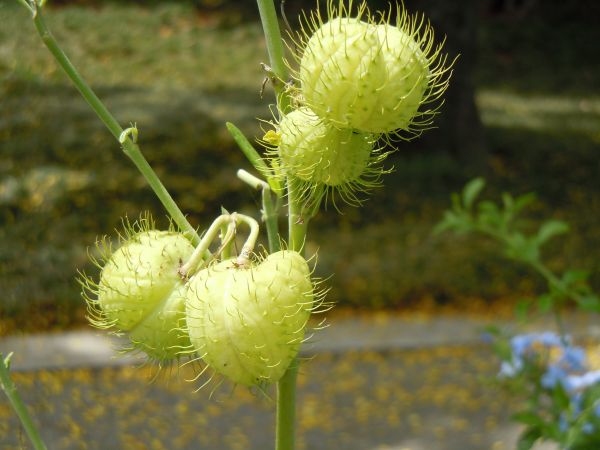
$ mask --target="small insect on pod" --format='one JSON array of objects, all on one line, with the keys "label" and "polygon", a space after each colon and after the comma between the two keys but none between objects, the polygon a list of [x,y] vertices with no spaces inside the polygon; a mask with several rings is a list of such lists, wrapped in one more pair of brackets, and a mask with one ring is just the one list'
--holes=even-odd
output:
[{"label": "small insect on pod", "polygon": [[189,351],[190,341],[184,330],[185,313],[184,284],[179,273],[180,266],[193,254],[194,247],[183,234],[172,231],[161,231],[148,228],[148,221],[142,221],[126,231],[121,244],[114,252],[110,252],[110,245],[106,245],[102,248],[104,256],[97,264],[102,268],[98,283],[83,275],[81,281],[88,306],[88,316],[91,323],[98,328],[109,329],[118,334],[125,333],[131,342],[131,347],[125,350],[140,350],[146,353],[150,359],[162,363],[178,358],[184,351]]}]

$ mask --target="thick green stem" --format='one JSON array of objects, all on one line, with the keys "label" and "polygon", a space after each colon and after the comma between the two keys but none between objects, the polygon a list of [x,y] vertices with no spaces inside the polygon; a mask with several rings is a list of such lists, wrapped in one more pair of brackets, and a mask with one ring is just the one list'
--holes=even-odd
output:
[{"label": "thick green stem", "polygon": [[[277,398],[277,419],[276,450],[293,450],[295,437],[295,413],[296,381],[298,372],[299,360],[295,358],[282,378],[278,383]],[[302,253],[304,252],[304,245],[307,231],[308,219],[302,216],[302,204],[300,199],[298,182],[292,178],[287,178],[288,200],[288,215],[289,249]]]},{"label": "thick green stem", "polygon": [[178,226],[191,240],[196,246],[200,240],[198,235],[174,201],[156,174],[142,154],[138,146],[126,135],[122,140],[123,129],[101,101],[81,76],[60,47],[46,25],[39,6],[34,14],[34,24],[42,40],[48,49],[87,102],[117,140],[121,142],[124,153],[130,158],[149,184],[167,211]]},{"label": "thick green stem", "polygon": [[276,429],[276,450],[293,450],[295,447],[295,415],[296,393],[296,386],[298,370],[298,361],[296,357],[291,363],[284,375],[277,383],[277,406]]},{"label": "thick green stem", "polygon": [[[277,104],[280,114],[286,113],[291,105],[291,100],[285,84],[289,77],[287,68],[284,61],[284,48],[276,12],[273,0],[257,0],[270,60],[271,67],[277,79],[274,83],[274,87],[277,97]],[[296,382],[298,367],[298,361],[294,360],[282,378],[278,381],[277,389],[276,450],[293,450],[295,446],[295,412]],[[291,250],[301,251],[305,240],[306,230],[306,224],[301,215],[302,206],[296,196],[297,190],[290,186],[290,180],[288,180],[287,190],[288,194],[288,202],[289,240],[288,245]]]},{"label": "thick green stem", "polygon": [[42,440],[40,435],[27,409],[18,392],[16,387],[9,374],[9,362],[12,354],[10,354],[5,358],[0,352],[0,386],[5,393],[9,401],[20,420],[33,446],[37,450],[46,450],[47,448]]}]

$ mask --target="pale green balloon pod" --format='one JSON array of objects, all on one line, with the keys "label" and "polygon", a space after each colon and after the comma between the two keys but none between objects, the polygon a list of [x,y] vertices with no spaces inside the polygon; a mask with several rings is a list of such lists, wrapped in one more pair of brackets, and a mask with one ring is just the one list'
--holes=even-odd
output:
[{"label": "pale green balloon pod", "polygon": [[161,363],[174,359],[189,350],[190,344],[189,338],[185,332],[185,315],[184,284],[179,270],[183,262],[187,260],[194,251],[194,247],[183,234],[170,231],[147,230],[129,235],[120,247],[105,257],[99,281],[96,283],[87,277],[83,277],[84,292],[88,305],[89,320],[95,327],[114,330],[117,334],[127,334],[132,344],[131,350],[142,350],[152,359]]},{"label": "pale green balloon pod", "polygon": [[186,298],[187,327],[191,342],[196,351],[210,368],[234,382],[246,386],[262,386],[279,380],[295,357],[304,338],[306,325],[314,306],[315,295],[309,267],[305,259],[297,252],[285,250],[268,255],[260,262],[240,266],[235,258],[213,264],[193,276],[189,282]]}]

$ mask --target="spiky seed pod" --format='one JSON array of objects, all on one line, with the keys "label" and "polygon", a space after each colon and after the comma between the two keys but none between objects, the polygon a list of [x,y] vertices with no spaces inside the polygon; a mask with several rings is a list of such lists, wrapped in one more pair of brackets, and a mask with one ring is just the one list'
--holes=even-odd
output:
[{"label": "spiky seed pod", "polygon": [[175,358],[186,348],[190,347],[189,337],[184,333],[185,307],[183,284],[178,271],[181,266],[193,253],[194,247],[182,234],[168,231],[148,230],[131,235],[119,248],[106,258],[98,283],[93,283],[90,279],[85,280],[85,287],[95,295],[87,297],[90,321],[94,326],[127,333],[135,349],[144,351],[152,359],[162,362]]},{"label": "spiky seed pod", "polygon": [[357,17],[348,17],[349,11],[345,8],[336,9],[329,5],[329,20],[325,24],[318,15],[313,16],[298,40],[301,51],[299,58],[300,67],[297,73],[304,102],[320,116],[333,121],[337,126],[351,128],[365,132],[384,134],[393,133],[406,138],[430,124],[436,108],[419,111],[420,107],[438,99],[447,87],[449,67],[445,67],[446,56],[441,54],[441,46],[434,47],[432,29],[416,17],[409,17],[402,8],[398,7],[398,21],[395,26],[387,23],[385,14],[377,21],[363,4],[358,8]]},{"label": "spiky seed pod", "polygon": [[246,267],[235,264],[235,259],[225,260],[199,272],[190,280],[186,297],[187,325],[192,345],[207,365],[236,383],[247,386],[265,385],[280,379],[295,356],[304,337],[305,326],[312,310],[315,296],[309,267],[302,255],[292,251],[279,251],[268,256],[260,263]]},{"label": "spiky seed pod", "polygon": [[322,183],[328,186],[338,186],[358,180],[369,165],[370,157],[374,147],[375,140],[371,134],[365,133],[357,133],[350,129],[338,129],[329,122],[322,119],[315,114],[308,108],[301,108],[284,116],[279,124],[280,141],[278,151],[282,167],[289,173],[304,181],[315,183]]}]

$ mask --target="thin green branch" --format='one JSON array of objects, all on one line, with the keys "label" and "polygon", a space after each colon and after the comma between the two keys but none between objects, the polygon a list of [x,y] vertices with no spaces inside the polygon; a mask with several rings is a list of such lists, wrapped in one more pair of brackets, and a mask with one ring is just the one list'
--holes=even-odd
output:
[{"label": "thin green branch", "polygon": [[291,104],[291,100],[286,89],[286,84],[289,77],[288,70],[284,58],[284,46],[280,30],[278,19],[273,0],[257,0],[258,7],[263,28],[266,40],[267,49],[269,56],[271,69],[277,79],[272,79],[274,89],[276,93],[278,108],[281,113],[287,112]]},{"label": "thin green branch", "polygon": [[262,212],[264,221],[266,225],[268,240],[269,252],[273,253],[281,249],[278,224],[278,210],[276,204],[277,202],[273,200],[273,196],[270,189],[263,188],[261,193],[262,197]]},{"label": "thin green branch", "polygon": [[144,177],[174,221],[195,245],[200,241],[198,234],[188,221],[162,183],[141,152],[137,144],[133,142],[128,133],[123,134],[123,130],[117,121],[81,76],[58,44],[45,23],[40,7],[37,7],[33,17],[35,27],[45,45],[87,102],[116,139],[120,141],[123,151],[132,161]]},{"label": "thin green branch", "polygon": [[42,439],[26,407],[19,394],[15,385],[10,376],[9,370],[11,354],[6,357],[0,352],[0,386],[5,393],[13,409],[19,418],[35,450],[46,450],[47,448]]},{"label": "thin green branch", "polygon": [[17,1],[30,11],[33,14],[35,14],[35,10],[30,3],[26,0],[17,0]]},{"label": "thin green branch", "polygon": [[242,169],[238,169],[237,175],[240,179],[253,188],[261,191],[262,203],[262,218],[266,226],[268,239],[269,252],[272,253],[280,250],[280,245],[278,223],[278,200],[274,201],[271,189],[269,184]]}]

